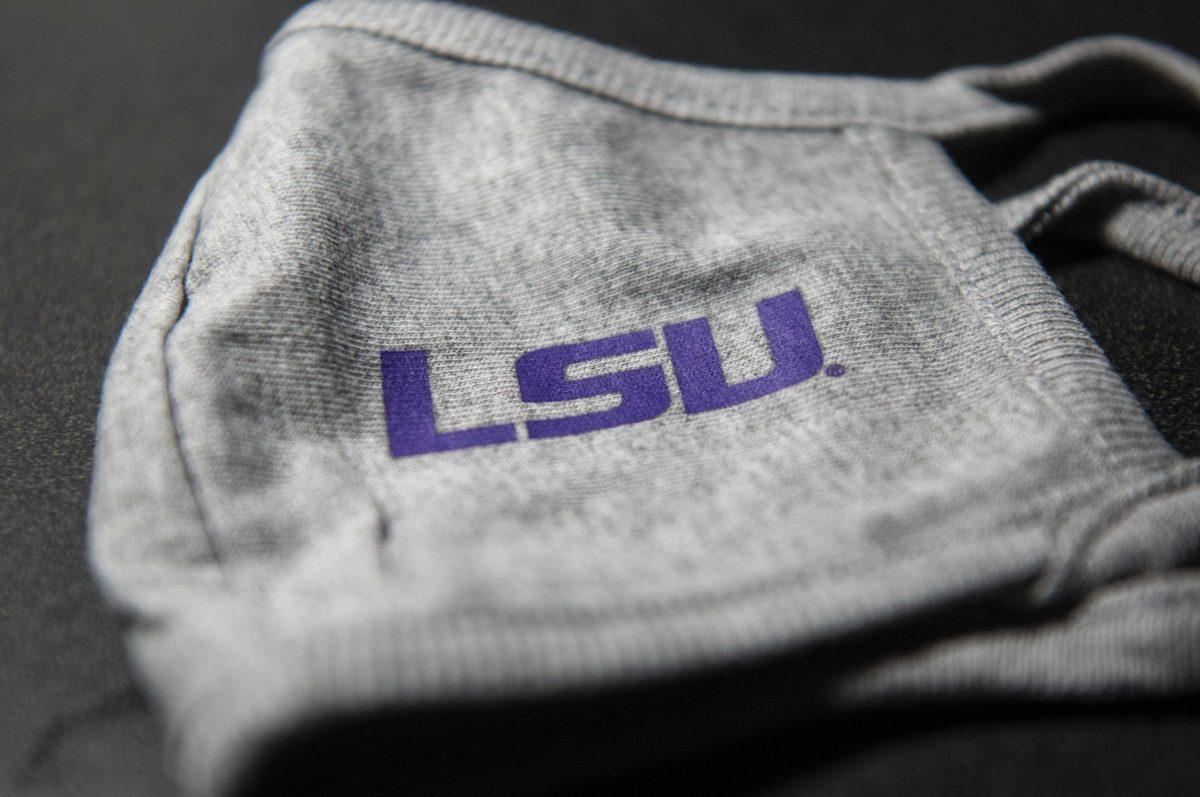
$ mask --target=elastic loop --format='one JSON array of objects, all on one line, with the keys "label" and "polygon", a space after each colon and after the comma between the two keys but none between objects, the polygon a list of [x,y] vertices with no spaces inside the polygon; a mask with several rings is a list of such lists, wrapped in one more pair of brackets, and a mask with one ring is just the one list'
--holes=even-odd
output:
[{"label": "elastic loop", "polygon": [[1008,228],[1028,243],[1069,217],[1073,226],[1111,249],[1149,263],[1190,282],[1200,282],[1200,197],[1178,185],[1151,174],[1120,163],[1097,161],[1077,166],[1040,187],[998,203],[997,209]]},{"label": "elastic loop", "polygon": [[1127,36],[1106,36],[1079,40],[1060,46],[1028,59],[1008,65],[967,67],[948,71],[941,77],[963,83],[991,95],[1012,109],[1022,109],[1032,114],[1026,118],[1035,121],[1117,109],[1165,111],[1172,110],[1200,116],[1200,61],[1166,46]]}]

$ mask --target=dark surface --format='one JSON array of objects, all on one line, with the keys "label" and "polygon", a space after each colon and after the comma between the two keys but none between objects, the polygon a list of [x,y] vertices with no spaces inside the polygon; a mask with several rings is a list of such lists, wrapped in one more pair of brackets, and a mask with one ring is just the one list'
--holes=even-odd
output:
[{"label": "dark surface", "polygon": [[[255,80],[258,52],[297,3],[5,0],[0,10],[0,494],[0,793],[135,795],[168,792],[159,730],[129,677],[115,618],[104,608],[85,568],[84,524],[94,422],[103,368],[122,322],[192,185],[223,144]],[[623,778],[622,785],[726,791],[783,789],[825,794],[876,792],[1110,793],[1195,791],[1200,727],[1191,703],[1174,706],[912,708],[904,714],[839,720],[829,727],[786,727],[701,753],[671,755]],[[1200,54],[1200,3],[860,2],[829,1],[788,3],[530,2],[482,2],[483,6],[658,57],[736,67],[919,76],[959,64],[1010,61],[1083,34],[1135,33]],[[1051,237],[1035,249],[1069,300],[1166,437],[1189,456],[1200,452],[1200,291],[1132,261]],[[1126,161],[1200,189],[1200,124],[1164,116],[1080,122],[1011,147],[999,157],[962,161],[982,189],[996,197],[1036,184],[1075,162],[1100,157]],[[296,765],[327,760],[352,738],[359,755],[379,748],[354,771],[382,774],[404,762],[404,737],[379,738],[351,728],[315,736],[264,784],[314,771]],[[505,728],[522,740],[521,717],[508,714]],[[439,737],[454,752],[453,722],[447,720]]]},{"label": "dark surface", "polygon": [[[268,760],[242,794],[246,797],[282,797],[312,793],[350,796],[403,794],[556,794],[589,795],[660,794],[947,795],[1157,795],[1194,794],[1200,773],[1194,703],[1181,707],[1126,707],[1121,711],[1055,707],[1019,706],[960,714],[951,710],[839,716],[820,726],[786,726],[772,733],[695,750],[619,773],[603,752],[584,758],[577,733],[562,733],[563,722],[588,720],[586,729],[595,730],[591,713],[577,713],[549,728],[509,714],[481,717],[477,708],[459,718],[362,718],[312,729]],[[627,732],[627,724],[613,722],[616,734]],[[509,741],[498,749],[486,749],[499,738]],[[453,719],[472,718],[465,726]]]}]

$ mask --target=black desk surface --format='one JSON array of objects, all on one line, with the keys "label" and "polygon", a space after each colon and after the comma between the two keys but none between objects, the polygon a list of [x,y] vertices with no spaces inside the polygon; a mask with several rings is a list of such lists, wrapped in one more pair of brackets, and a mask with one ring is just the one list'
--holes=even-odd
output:
[{"label": "black desk surface", "polygon": [[[85,565],[85,510],[100,379],[119,329],[190,188],[223,144],[255,80],[259,49],[298,3],[282,0],[167,3],[158,0],[6,0],[0,7],[0,793],[126,795],[170,793],[159,728],[131,679],[116,618],[103,606]],[[1192,793],[1200,779],[1200,723],[1192,703],[1162,706],[971,708],[946,715],[915,715],[864,729],[782,733],[695,761],[678,761],[642,775],[642,786],[727,791],[1018,793]],[[604,3],[488,0],[480,5],[653,56],[733,67],[916,76],[963,64],[1011,61],[1081,35],[1118,32],[1141,35],[1200,56],[1200,4],[1193,2],[926,2],[811,0],[805,2],[677,3],[625,0]],[[1186,454],[1200,456],[1200,290],[1122,258],[1051,241],[1036,252],[1168,440]],[[999,162],[968,165],[968,175],[994,197],[1031,186],[1071,164],[1096,157],[1124,160],[1200,190],[1200,122],[1151,116],[1083,123],[1055,131]]]}]

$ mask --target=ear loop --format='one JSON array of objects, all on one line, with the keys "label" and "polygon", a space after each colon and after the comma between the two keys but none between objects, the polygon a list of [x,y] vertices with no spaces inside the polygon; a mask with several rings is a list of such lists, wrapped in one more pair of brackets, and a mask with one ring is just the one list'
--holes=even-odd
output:
[{"label": "ear loop", "polygon": [[1186,281],[1200,284],[1200,197],[1178,185],[1128,165],[1103,161],[1083,163],[1052,179],[1040,187],[997,203],[997,209],[1009,228],[1028,245],[1049,229],[1065,224],[1111,249],[1157,267]]},{"label": "ear loop", "polygon": [[[1200,283],[1200,197],[1176,184],[1125,164],[1099,161],[1082,164],[1054,178],[1038,188],[997,203],[997,210],[1010,230],[1028,244],[1053,227],[1065,225],[1121,253],[1157,267],[1193,284]],[[1059,568],[1041,587],[1044,598],[1050,602],[1069,592],[1081,595],[1085,590],[1120,579],[1122,574],[1111,570],[1125,565],[1134,569],[1141,563],[1167,561],[1182,548],[1171,540],[1194,538],[1180,524],[1177,494],[1194,510],[1195,498],[1183,498],[1182,491],[1195,489],[1198,460],[1169,469],[1123,494],[1103,508],[1104,518],[1087,520],[1095,525],[1072,531]]]},{"label": "ear loop", "polygon": [[[1200,197],[1175,184],[1125,164],[1101,161],[1083,163],[1053,178],[1040,187],[997,203],[997,210],[1012,231],[1028,244],[1051,228],[1065,226],[1116,251],[1148,263],[1189,282],[1200,283]],[[1137,109],[1180,110],[1195,118],[1200,115],[1200,62],[1167,47],[1128,37],[1112,36],[1080,40],[1012,65],[960,68],[943,76],[989,94],[1007,106],[1023,109],[1032,123],[1102,112],[1126,112]]]},{"label": "ear loop", "polygon": [[[969,67],[946,73],[946,79],[963,82],[1015,111],[1005,124],[959,125],[957,133],[943,138],[971,142],[983,154],[993,140],[1055,119],[1143,110],[1182,112],[1194,118],[1200,115],[1200,62],[1168,48],[1128,37],[1105,37],[1074,42],[1010,66]],[[1095,160],[1075,166],[1034,189],[994,204],[997,214],[1008,229],[1029,244],[1049,230],[1062,227],[1194,284],[1200,283],[1200,196],[1164,179],[1125,164]],[[1102,516],[1083,518],[1085,525],[1065,531],[1069,546],[1041,589],[1048,603],[1067,593],[1078,594],[1123,577],[1100,569],[1114,562],[1130,562],[1152,573],[1146,562],[1175,561],[1177,525],[1146,538],[1146,526],[1179,523],[1179,505],[1165,502],[1195,487],[1198,461],[1193,459],[1160,473],[1096,508]],[[1126,546],[1120,556],[1112,555],[1113,546]],[[1196,505],[1187,497],[1186,511]],[[1092,557],[1098,550],[1109,558]]]}]

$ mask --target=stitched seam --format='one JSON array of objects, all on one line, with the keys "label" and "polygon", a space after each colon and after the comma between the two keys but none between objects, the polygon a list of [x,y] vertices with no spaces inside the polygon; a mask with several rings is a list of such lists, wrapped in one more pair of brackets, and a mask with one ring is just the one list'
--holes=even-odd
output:
[{"label": "stitched seam", "polygon": [[164,376],[172,438],[180,461],[181,469],[196,508],[201,530],[216,566],[223,577],[227,577],[219,547],[205,508],[200,498],[195,475],[183,447],[179,419],[179,410],[172,387],[173,382],[169,351],[170,342],[189,305],[187,281],[194,260],[196,245],[202,226],[203,211],[207,200],[207,184],[196,211],[196,228],[190,243],[186,263],[180,278],[181,303],[178,315],[164,334],[162,347]]},{"label": "stitched seam", "polygon": [[[1004,324],[1003,318],[985,293],[943,257],[930,239],[930,234],[943,246],[953,250],[952,245],[936,230],[925,231],[896,195],[896,190],[906,190],[887,154],[868,129],[862,137],[878,164],[888,186],[885,192],[890,204],[896,209],[927,252],[947,270],[952,282],[990,337],[995,341],[1006,358],[1020,374],[1035,399],[1083,439],[1092,443],[1085,448],[1100,473],[1100,478],[1088,480],[1098,487],[1111,472],[1106,462],[1099,455],[1101,451],[1109,458],[1114,457],[1111,449],[1093,430],[1079,427],[1069,412],[1046,394],[1020,356],[993,325]],[[1048,529],[1049,541],[1056,551],[1059,560],[1054,572],[1050,561],[1046,561],[1046,575],[1056,584],[1074,560],[1075,545],[1069,545],[1064,532],[1072,512],[1089,493],[1086,489],[1075,495],[1071,511],[1061,513],[1052,528]],[[1052,599],[1055,592],[1042,593]]]},{"label": "stitched seam", "polygon": [[[1020,123],[1020,109],[1007,106],[989,110],[982,109],[964,112],[951,111],[943,114],[915,118],[907,124],[869,117],[814,117],[801,121],[773,123],[728,121],[697,118],[691,115],[673,112],[656,103],[639,103],[619,94],[588,86],[564,76],[521,64],[497,62],[472,53],[439,49],[415,38],[409,39],[393,33],[357,24],[311,23],[281,31],[270,43],[264,55],[269,54],[281,41],[306,32],[345,32],[369,36],[438,58],[489,68],[515,71],[627,107],[675,120],[716,127],[774,130],[824,130],[871,125],[912,132],[924,131],[936,137],[951,134],[955,128],[961,133],[980,127],[1002,128]],[[704,108],[715,113],[730,113],[734,108],[702,99]],[[505,54],[515,60],[537,55],[538,51],[528,48]],[[661,62],[676,68],[698,68],[693,63]],[[657,96],[667,100],[679,99],[681,95],[660,91]],[[625,51],[615,49],[618,54],[631,55]],[[587,44],[595,46],[594,42],[584,39]],[[801,77],[807,73],[793,73]],[[974,88],[962,83],[964,88]]]},{"label": "stitched seam", "polygon": [[885,193],[892,207],[898,211],[925,250],[946,269],[954,285],[989,335],[999,346],[1004,355],[1019,373],[1031,392],[1044,406],[1093,443],[1089,450],[1101,472],[1108,473],[1107,464],[1096,456],[1098,450],[1112,456],[1111,448],[1094,431],[1077,425],[1069,412],[1050,396],[1025,364],[1025,358],[1015,351],[1012,344],[996,330],[997,325],[1007,327],[1002,315],[988,296],[965,274],[944,258],[929,239],[932,235],[944,248],[953,249],[953,244],[938,230],[925,230],[899,200],[895,190],[906,190],[901,179],[887,154],[870,134],[861,137],[866,141],[890,187]]},{"label": "stitched seam", "polygon": [[[1170,469],[1151,483],[1125,493],[1109,505],[1098,519],[1088,522],[1086,527],[1075,535],[1063,535],[1063,531],[1070,523],[1071,515],[1078,506],[1064,513],[1054,532],[1056,548],[1061,556],[1059,571],[1049,574],[1048,583],[1039,591],[1046,599],[1052,601],[1063,595],[1078,567],[1089,551],[1119,526],[1122,520],[1144,503],[1188,489],[1200,482],[1200,459],[1193,459]],[[1000,344],[1006,356],[1020,371],[1033,392],[1042,403],[1093,444],[1088,450],[1104,475],[1113,474],[1108,465],[1117,465],[1115,452],[1094,429],[1079,427],[1074,421],[1074,416],[1039,385],[1034,375],[1022,365],[1022,358],[1011,350],[994,328],[989,327],[985,321],[984,326]],[[923,246],[948,268],[955,283],[983,321],[984,315],[969,298],[960,280],[988,306],[987,316],[1004,325],[1004,319],[983,289],[936,254],[931,248],[916,220],[889,190],[888,198],[922,239]],[[903,185],[887,154],[872,135],[863,135],[871,150],[882,165],[889,180],[903,190]],[[929,230],[944,245],[954,248],[938,230]],[[1098,458],[1102,451],[1110,459],[1107,464]]]}]

